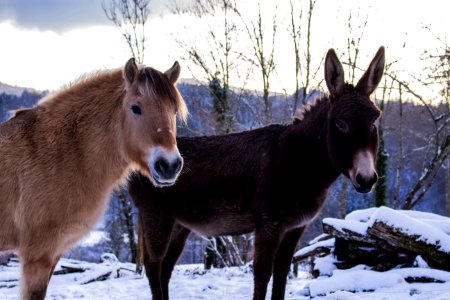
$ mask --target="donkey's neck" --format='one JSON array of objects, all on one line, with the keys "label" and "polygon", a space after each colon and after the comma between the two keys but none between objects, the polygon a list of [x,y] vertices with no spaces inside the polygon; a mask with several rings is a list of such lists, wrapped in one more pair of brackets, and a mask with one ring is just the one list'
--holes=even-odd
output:
[{"label": "donkey's neck", "polygon": [[340,172],[334,167],[330,160],[327,142],[327,121],[330,104],[329,99],[325,96],[316,100],[302,109],[301,115],[295,124],[291,125],[287,133],[288,138],[291,142],[293,151],[292,156],[292,163],[296,164],[303,174],[308,174],[304,179],[317,182],[322,180],[324,185],[329,185],[338,177]]}]

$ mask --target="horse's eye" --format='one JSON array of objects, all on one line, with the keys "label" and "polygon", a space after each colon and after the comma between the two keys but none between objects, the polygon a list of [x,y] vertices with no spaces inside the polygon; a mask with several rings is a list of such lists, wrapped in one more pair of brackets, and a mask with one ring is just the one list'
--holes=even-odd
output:
[{"label": "horse's eye", "polygon": [[349,129],[348,124],[344,121],[342,119],[338,119],[335,121],[335,125],[338,130],[345,134],[348,133]]},{"label": "horse's eye", "polygon": [[138,105],[132,105],[131,108],[132,112],[136,115],[140,115],[142,114],[141,109]]}]

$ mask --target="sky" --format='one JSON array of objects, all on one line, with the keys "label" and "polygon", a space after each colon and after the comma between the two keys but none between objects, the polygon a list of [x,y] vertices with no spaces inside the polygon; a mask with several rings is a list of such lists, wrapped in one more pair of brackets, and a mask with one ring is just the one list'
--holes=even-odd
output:
[{"label": "sky", "polygon": [[[105,16],[101,6],[103,0],[45,0],[37,1],[15,0],[0,0],[0,82],[43,90],[55,90],[85,74],[97,70],[122,67],[131,54],[119,31]],[[348,32],[347,20],[351,11],[353,23],[352,33],[357,37],[364,29],[364,34],[361,40],[360,59],[361,66],[367,66],[380,45],[387,47],[387,60],[399,60],[395,67],[406,74],[416,74],[421,71],[420,55],[424,49],[436,49],[437,37],[448,41],[450,1],[444,0],[413,1],[401,0],[369,0],[365,1],[349,0],[336,1],[330,0],[317,0],[313,17],[312,48],[314,69],[320,68],[323,57],[328,49],[333,47],[345,54]],[[145,63],[163,71],[171,66],[175,60],[180,60],[182,67],[181,77],[203,79],[203,74],[195,70],[190,62],[182,59],[187,55],[173,39],[177,36],[189,37],[191,41],[202,45],[207,24],[218,21],[203,19],[199,21],[189,16],[175,16],[169,13],[166,7],[170,0],[152,0],[152,13],[146,29],[148,40]],[[294,62],[292,54],[292,43],[287,32],[289,17],[288,11],[289,1],[275,1],[261,0],[261,7],[267,16],[275,12],[278,24],[275,53],[277,68],[272,77],[272,90],[292,92],[294,84]],[[248,88],[260,89],[261,81],[259,73],[255,71],[249,76]],[[245,2],[249,7],[245,12],[255,12],[255,0]],[[239,85],[237,77],[234,84]],[[367,26],[362,26],[367,19]],[[427,31],[424,26],[432,28]]]}]

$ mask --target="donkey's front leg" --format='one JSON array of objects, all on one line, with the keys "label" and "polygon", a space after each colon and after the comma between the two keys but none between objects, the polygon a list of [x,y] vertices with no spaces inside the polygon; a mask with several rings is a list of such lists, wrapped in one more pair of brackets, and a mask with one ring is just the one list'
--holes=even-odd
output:
[{"label": "donkey's front leg", "polygon": [[153,300],[168,300],[164,298],[162,279],[162,271],[163,261],[168,249],[169,243],[174,222],[173,218],[166,218],[162,213],[153,215],[152,213],[141,209],[139,214],[144,235],[144,264],[152,295]]},{"label": "donkey's front leg", "polygon": [[254,285],[253,300],[264,300],[267,292],[267,286],[272,274],[275,255],[279,245],[282,233],[280,229],[270,225],[256,230],[255,234],[254,255],[254,271],[253,269],[254,277]]},{"label": "donkey's front leg", "polygon": [[281,242],[276,254],[274,264],[273,277],[272,300],[281,300],[285,298],[285,290],[286,286],[287,278],[292,260],[293,255],[298,242],[305,228],[306,227],[300,227],[289,231],[285,234]]}]

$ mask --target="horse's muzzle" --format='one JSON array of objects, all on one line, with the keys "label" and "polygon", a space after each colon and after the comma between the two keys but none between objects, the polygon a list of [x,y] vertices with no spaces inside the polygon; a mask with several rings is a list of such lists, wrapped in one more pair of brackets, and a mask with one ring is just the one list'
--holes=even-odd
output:
[{"label": "horse's muzzle", "polygon": [[169,152],[159,147],[152,151],[151,158],[149,164],[155,184],[159,186],[169,186],[174,184],[180,173],[182,169],[183,165],[183,160],[177,148]]}]

